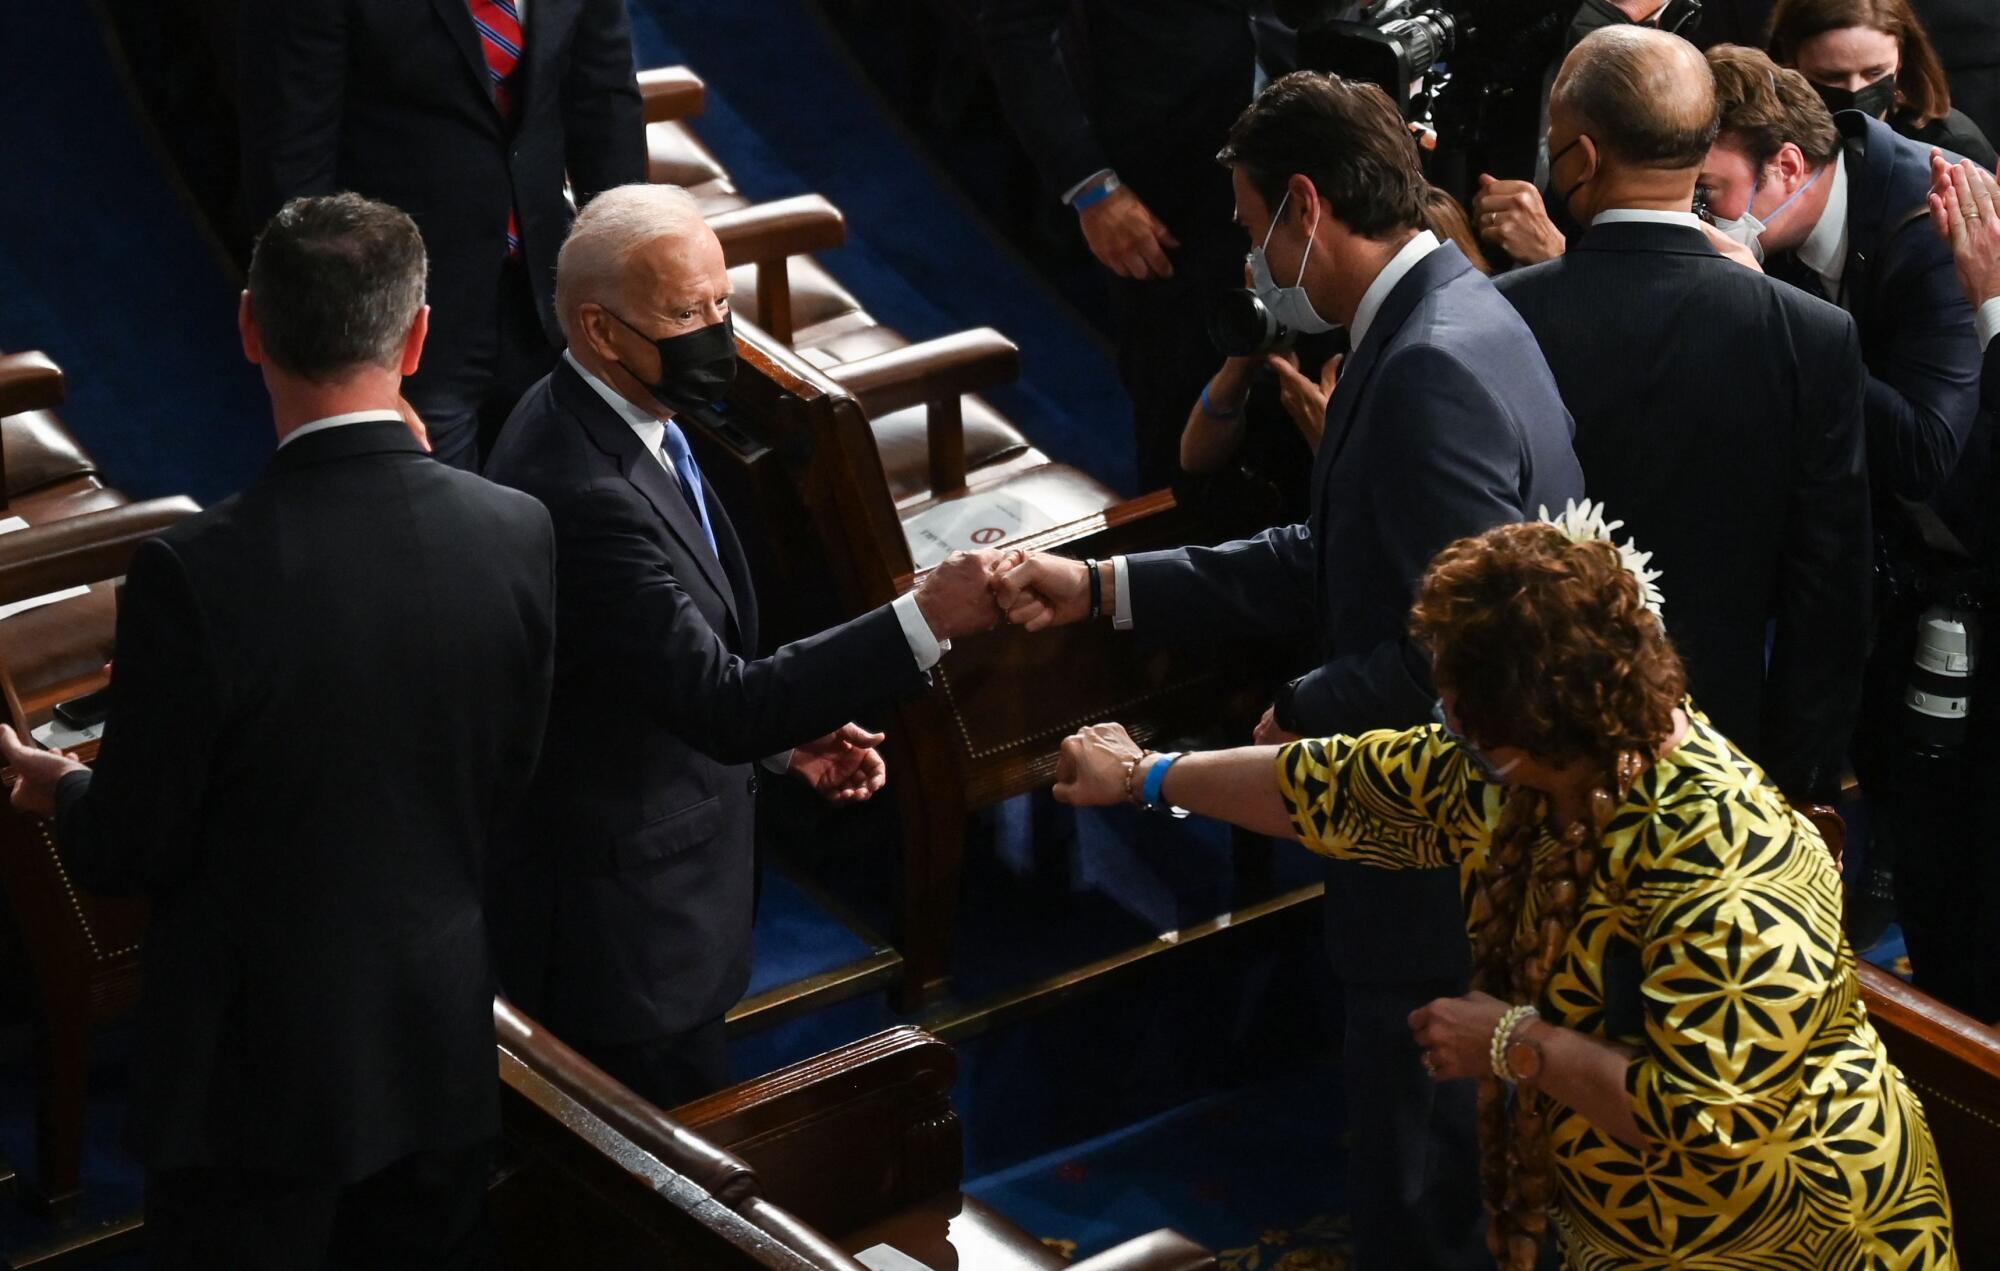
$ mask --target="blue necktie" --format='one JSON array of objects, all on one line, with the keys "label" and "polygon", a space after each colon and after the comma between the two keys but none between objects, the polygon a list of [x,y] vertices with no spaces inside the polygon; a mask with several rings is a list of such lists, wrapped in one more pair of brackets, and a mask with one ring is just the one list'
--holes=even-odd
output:
[{"label": "blue necktie", "polygon": [[664,425],[663,449],[672,461],[671,465],[682,493],[701,526],[708,542],[719,558],[719,550],[707,509],[701,474],[684,433],[676,422],[669,420]]}]

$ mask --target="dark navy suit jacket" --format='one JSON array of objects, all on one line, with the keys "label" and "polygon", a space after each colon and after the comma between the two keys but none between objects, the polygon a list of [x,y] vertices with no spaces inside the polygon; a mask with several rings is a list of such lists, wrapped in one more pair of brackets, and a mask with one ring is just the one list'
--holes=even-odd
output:
[{"label": "dark navy suit jacket", "polygon": [[[1867,446],[1870,478],[1880,515],[1888,496],[1926,502],[1943,495],[1972,433],[1978,410],[1981,362],[1970,305],[1958,281],[1949,246],[1935,235],[1927,216],[1930,147],[1900,136],[1884,124],[1852,110],[1834,116],[1845,138],[1848,188],[1848,254],[1837,302],[1856,318],[1869,377],[1866,392]],[[1794,255],[1773,259],[1770,272],[1789,281],[1804,279]]]},{"label": "dark navy suit jacket", "polygon": [[[1432,558],[1449,543],[1583,495],[1584,481],[1571,446],[1572,422],[1534,337],[1511,306],[1453,245],[1445,244],[1423,259],[1393,287],[1339,380],[1315,464],[1311,520],[1240,542],[1135,555],[1128,562],[1134,629],[1185,639],[1316,633],[1321,663],[1299,683],[1293,697],[1294,721],[1316,735],[1425,724],[1435,701],[1427,659],[1407,635],[1415,587]],[[1392,873],[1335,861],[1328,893],[1336,967],[1350,980],[1385,981],[1462,978],[1470,961],[1455,870]]]},{"label": "dark navy suit jacket", "polygon": [[74,876],[92,890],[150,898],[130,1136],[148,1168],[225,1167],[329,1184],[355,1181],[415,1152],[463,1147],[492,1137],[499,1125],[492,1008],[493,978],[482,904],[490,838],[533,771],[549,698],[554,635],[555,545],[547,514],[534,501],[433,461],[397,420],[344,425],[290,440],[248,489],[138,548],[121,597],[110,713],[96,770],[60,784],[58,832]]},{"label": "dark navy suit jacket", "polygon": [[564,192],[566,177],[581,204],[607,188],[646,180],[644,132],[625,0],[541,0],[526,7],[518,109],[511,125],[495,106],[481,43],[466,0],[241,0],[239,37],[242,153],[246,209],[257,226],[289,198],[351,190],[399,207],[414,217],[428,248],[433,322],[419,377],[444,374],[468,357],[475,327],[466,315],[490,314],[500,303],[509,207],[519,212],[526,271],[551,346],[562,344],[551,301],[556,257],[574,214]]},{"label": "dark navy suit jacket", "polygon": [[[1496,284],[1536,333],[1576,423],[1576,450],[1590,490],[1661,569],[1666,626],[1684,659],[1694,701],[1793,796],[1829,799],[1836,792],[1858,701],[1872,605],[1870,506],[1863,442],[1865,377],[1854,320],[1836,307],[1723,258],[1694,227],[1632,222],[1594,225],[1564,257],[1502,277]],[[1767,655],[1767,629],[1775,619],[1776,641]]]},{"label": "dark navy suit jacket", "polygon": [[926,684],[889,605],[759,658],[755,592],[741,544],[719,499],[708,499],[714,551],[674,479],[627,424],[565,360],[526,394],[503,429],[484,474],[540,498],[555,523],[558,577],[555,681],[546,740],[520,825],[497,864],[492,919],[504,991],[553,1030],[596,1045],[642,1042],[677,1034],[718,1017],[742,995],[750,976],[755,760],[826,734],[880,700]]}]

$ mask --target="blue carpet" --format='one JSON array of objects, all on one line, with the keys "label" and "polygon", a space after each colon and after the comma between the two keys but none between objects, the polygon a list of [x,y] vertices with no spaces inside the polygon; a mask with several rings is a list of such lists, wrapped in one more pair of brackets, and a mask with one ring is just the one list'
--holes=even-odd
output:
[{"label": "blue carpet", "polygon": [[1023,380],[1017,387],[989,394],[1039,448],[1124,492],[1136,489],[1130,407],[1106,344],[997,236],[894,118],[809,0],[631,0],[639,65],[689,64],[710,86],[705,113],[693,125],[749,197],[762,200],[818,191],[845,212],[848,245],[823,257],[823,264],[879,319],[913,339],[928,339],[970,327],[993,325],[1022,348]]},{"label": "blue carpet", "polygon": [[274,448],[261,381],[242,355],[235,331],[236,285],[195,224],[131,112],[89,5],[73,0],[11,0],[0,8],[0,119],[9,119],[5,178],[0,190],[0,350],[42,349],[65,367],[71,394],[62,414],[116,485],[135,497],[188,493],[207,504],[244,485]]},{"label": "blue carpet", "polygon": [[1286,1268],[1319,1271],[1345,1266],[1346,1224],[1343,1200],[1342,1106],[1337,1069],[1316,1065],[1257,1086],[1192,1102],[1159,1116],[969,1181],[966,1190],[1032,1232],[1079,1256],[1089,1256],[1146,1231],[1170,1226],[1217,1251],[1227,1271]]}]

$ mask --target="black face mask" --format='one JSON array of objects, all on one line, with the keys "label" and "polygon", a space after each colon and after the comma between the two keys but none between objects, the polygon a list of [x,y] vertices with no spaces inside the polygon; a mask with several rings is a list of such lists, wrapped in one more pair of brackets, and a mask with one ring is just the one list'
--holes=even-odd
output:
[{"label": "black face mask", "polygon": [[684,407],[703,406],[721,401],[732,384],[737,369],[732,318],[682,334],[660,338],[649,337],[620,316],[606,309],[616,320],[654,345],[662,365],[658,382],[639,381],[663,405]]},{"label": "black face mask", "polygon": [[1829,87],[1815,83],[1812,87],[1829,109],[1836,113],[1847,110],[1857,110],[1873,118],[1884,118],[1894,104],[1897,88],[1897,75],[1891,72],[1859,90]]}]

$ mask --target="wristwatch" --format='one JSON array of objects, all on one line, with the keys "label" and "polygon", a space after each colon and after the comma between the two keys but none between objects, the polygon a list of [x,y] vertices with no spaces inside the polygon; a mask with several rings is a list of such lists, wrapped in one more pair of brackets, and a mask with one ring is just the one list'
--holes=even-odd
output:
[{"label": "wristwatch", "polygon": [[1505,1050],[1506,1067],[1512,1080],[1519,1082],[1533,1082],[1538,1078],[1543,1066],[1544,1054],[1540,1043],[1526,1035],[1526,1026],[1532,1019],[1523,1019],[1515,1028],[1507,1043]]}]

